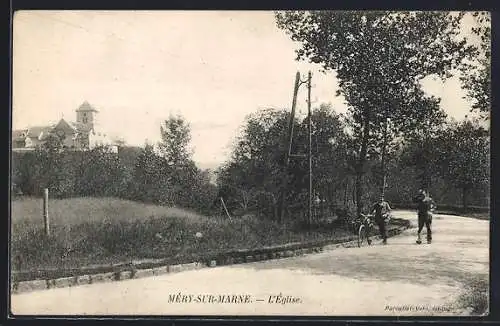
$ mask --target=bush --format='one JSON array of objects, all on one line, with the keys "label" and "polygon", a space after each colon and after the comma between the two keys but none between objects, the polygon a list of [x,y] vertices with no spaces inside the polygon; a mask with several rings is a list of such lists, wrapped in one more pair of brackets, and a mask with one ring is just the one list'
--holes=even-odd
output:
[{"label": "bush", "polygon": [[41,149],[24,153],[13,153],[12,160],[13,189],[16,194],[20,192],[28,196],[43,196],[43,188],[49,188],[50,196],[54,198],[68,198],[78,196],[107,197],[116,197],[151,203],[171,206],[175,205],[196,210],[205,214],[209,213],[216,193],[216,187],[210,183],[210,179],[208,173],[199,170],[191,160],[181,167],[172,167],[168,165],[166,159],[160,156],[150,147],[139,149],[135,148],[127,152],[122,148],[118,154],[110,152],[104,147],[98,147],[86,152],[74,151]]}]

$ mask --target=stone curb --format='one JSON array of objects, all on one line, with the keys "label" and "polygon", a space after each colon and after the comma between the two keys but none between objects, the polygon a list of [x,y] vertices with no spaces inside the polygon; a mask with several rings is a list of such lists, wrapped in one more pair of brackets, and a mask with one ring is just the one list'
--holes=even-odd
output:
[{"label": "stone curb", "polygon": [[[224,258],[209,259],[206,263],[196,262],[184,264],[171,265],[141,269],[137,269],[132,265],[125,267],[113,272],[85,275],[44,280],[36,280],[16,282],[11,282],[11,293],[16,294],[48,289],[71,287],[82,285],[142,278],[201,269],[219,266],[239,264],[268,260],[287,258],[318,253],[328,250],[328,251],[340,248],[349,248],[357,246],[357,239],[340,243],[319,245],[305,248],[299,248],[292,250],[283,248],[275,251],[266,252],[250,255],[245,255],[243,251],[239,257],[228,256]],[[389,237],[395,236],[412,227],[410,223],[399,226],[389,231]],[[246,252],[251,252],[256,250],[250,250]]]}]

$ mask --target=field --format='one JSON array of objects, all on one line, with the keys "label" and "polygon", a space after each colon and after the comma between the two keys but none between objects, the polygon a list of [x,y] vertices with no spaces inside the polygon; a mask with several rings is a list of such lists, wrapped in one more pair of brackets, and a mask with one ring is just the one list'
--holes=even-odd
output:
[{"label": "field", "polygon": [[[183,209],[150,205],[113,198],[78,198],[51,200],[49,206],[51,237],[45,238],[42,214],[42,200],[37,198],[23,198],[12,201],[11,209],[12,215],[11,250],[13,271],[21,271],[51,269],[64,269],[103,264],[109,264],[151,258],[167,258],[173,263],[181,263],[194,261],[207,253],[215,253],[229,250],[253,248],[309,240],[322,240],[346,236],[346,231],[333,227],[322,227],[310,232],[303,231],[291,224],[284,227],[271,221],[258,219],[252,216],[244,216],[230,220],[226,217],[200,215]],[[202,237],[196,237],[197,232],[201,233]]]}]

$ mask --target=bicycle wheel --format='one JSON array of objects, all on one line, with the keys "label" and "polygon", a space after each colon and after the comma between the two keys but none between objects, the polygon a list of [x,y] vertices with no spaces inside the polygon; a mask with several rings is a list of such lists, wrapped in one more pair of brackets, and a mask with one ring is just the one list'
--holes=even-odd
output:
[{"label": "bicycle wheel", "polygon": [[359,228],[358,233],[358,247],[361,247],[367,245],[367,242],[366,229],[365,225],[361,225]]}]

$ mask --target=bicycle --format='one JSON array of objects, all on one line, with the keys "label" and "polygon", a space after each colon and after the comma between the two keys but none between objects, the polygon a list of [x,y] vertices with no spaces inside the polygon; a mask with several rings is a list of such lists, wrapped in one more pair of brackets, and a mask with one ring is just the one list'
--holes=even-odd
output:
[{"label": "bicycle", "polygon": [[373,215],[369,214],[368,215],[362,214],[360,214],[360,217],[352,222],[354,224],[357,236],[358,236],[358,247],[361,247],[367,245],[371,245],[372,241],[369,238],[370,231],[372,231],[374,226],[373,221]]}]

